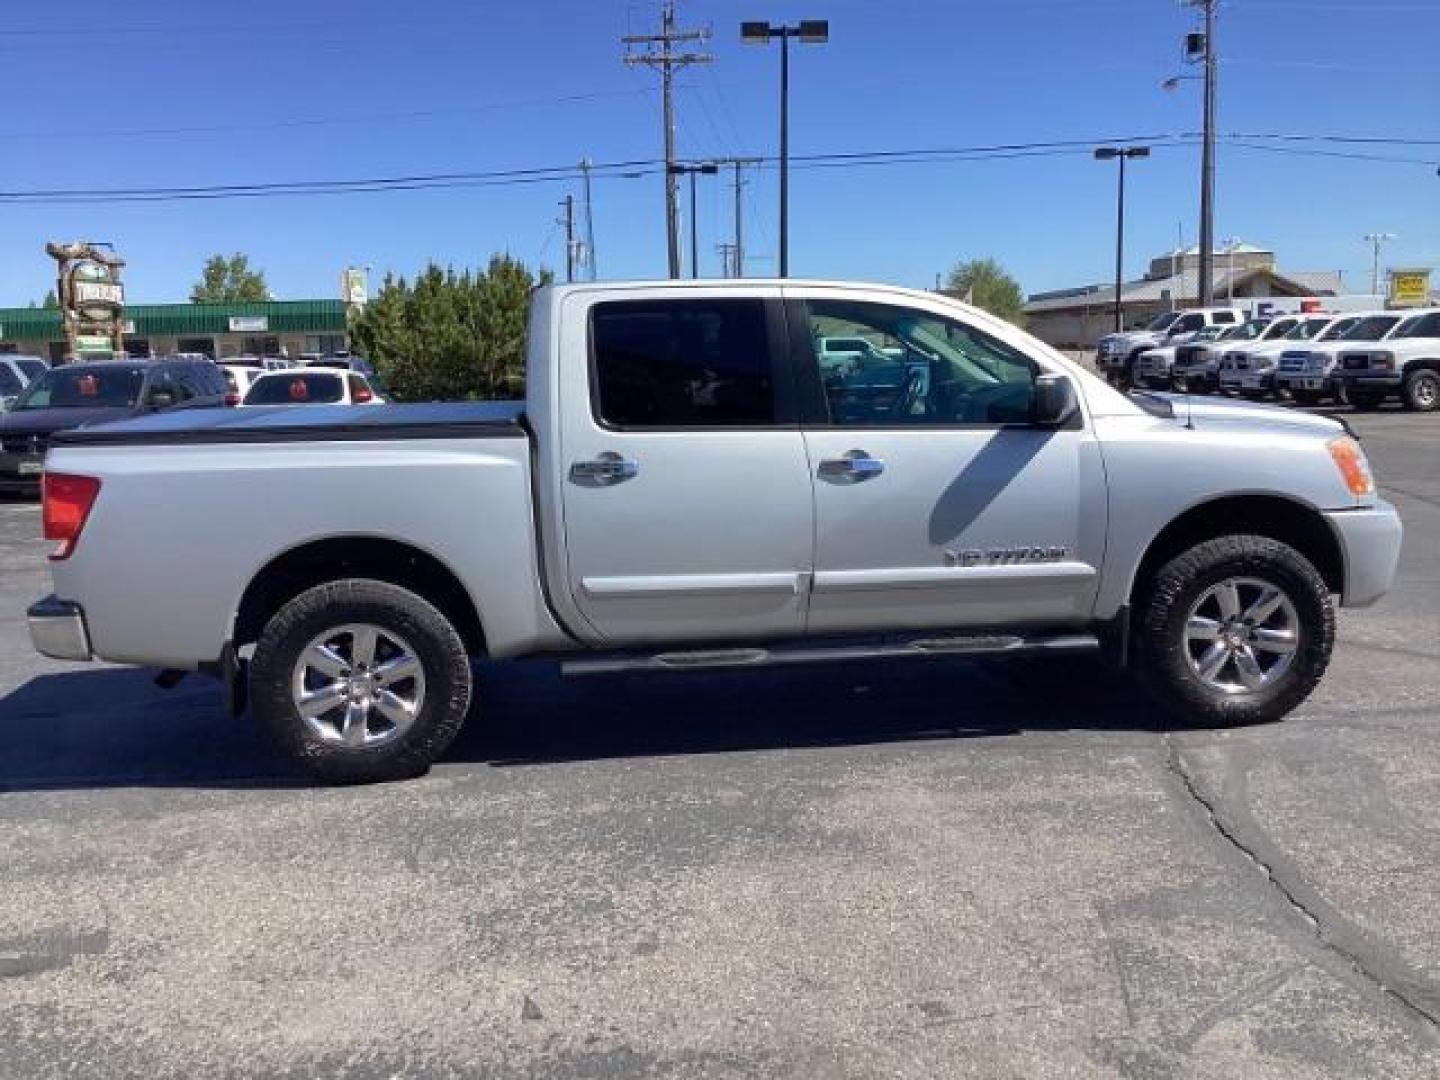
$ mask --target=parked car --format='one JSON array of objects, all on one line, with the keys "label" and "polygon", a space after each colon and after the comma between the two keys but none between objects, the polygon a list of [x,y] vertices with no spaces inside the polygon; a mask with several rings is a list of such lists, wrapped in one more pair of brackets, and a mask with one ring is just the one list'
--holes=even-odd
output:
[{"label": "parked car", "polygon": [[[1259,341],[1267,335],[1272,337],[1285,334],[1294,327],[1294,321],[1284,317],[1280,318],[1263,317],[1248,320],[1240,325],[1228,329],[1219,339],[1203,342],[1193,342],[1177,347],[1175,361],[1171,369],[1172,383],[1176,389],[1182,389],[1189,393],[1207,394],[1219,392],[1219,373],[1225,352],[1240,343]],[[1284,323],[1277,329],[1276,322]]]},{"label": "parked car", "polygon": [[1414,411],[1434,411],[1440,407],[1440,308],[1411,314],[1383,340],[1383,347],[1367,349],[1346,346],[1338,350],[1334,372],[1336,380],[1345,388],[1349,401],[1358,410],[1376,409],[1387,397],[1397,396],[1406,409]]},{"label": "parked car", "polygon": [[225,405],[232,407],[240,405],[248,392],[258,378],[266,373],[267,369],[262,366],[254,366],[242,365],[230,362],[225,362],[220,365],[220,370],[226,382],[227,390],[225,397]]},{"label": "parked car", "polygon": [[0,355],[0,412],[6,412],[16,399],[29,383],[49,369],[49,363],[38,357],[13,354]]},{"label": "parked car", "polygon": [[1275,381],[1282,356],[1294,349],[1298,343],[1321,337],[1344,319],[1332,314],[1312,315],[1290,318],[1284,334],[1267,333],[1248,345],[1225,349],[1219,364],[1217,374],[1218,390],[1223,393],[1235,393],[1252,400],[1261,400],[1279,392]]},{"label": "parked car", "polygon": [[[734,281],[548,285],[531,294],[526,402],[197,413],[139,419],[60,435],[47,458],[45,515],[55,593],[29,609],[31,639],[43,654],[73,660],[99,658],[217,675],[294,763],[332,781],[363,781],[418,775],[446,748],[474,704],[472,657],[558,659],[565,674],[652,673],[883,659],[1097,656],[1131,668],[1166,706],[1196,721],[1227,724],[1278,719],[1304,700],[1324,673],[1335,637],[1334,604],[1366,606],[1390,587],[1400,550],[1401,521],[1377,493],[1362,447],[1332,418],[1230,402],[1191,400],[1181,416],[1164,397],[1127,397],[1011,324],[940,295],[885,286]],[[896,393],[861,410],[823,376],[813,341],[815,326],[866,337],[916,358]],[[771,332],[788,318],[799,332],[786,339]]]},{"label": "parked car", "polygon": [[353,372],[335,371],[295,370],[289,371],[260,372],[256,375],[241,403],[242,407],[309,405],[376,405],[385,403],[383,398],[374,391],[365,376]]},{"label": "parked car", "polygon": [[1251,322],[1236,326],[1225,326],[1214,324],[1203,328],[1192,336],[1188,342],[1161,346],[1142,353],[1136,362],[1135,369],[1136,384],[1152,389],[1165,390],[1176,388],[1176,376],[1174,368],[1182,351],[1192,364],[1195,356],[1209,353],[1219,342],[1233,340],[1240,330],[1255,324]]},{"label": "parked car", "polygon": [[1298,404],[1307,405],[1317,404],[1328,396],[1342,403],[1348,399],[1346,385],[1336,378],[1339,351],[1358,344],[1385,341],[1400,328],[1405,319],[1404,312],[1378,311],[1360,313],[1340,318],[1306,347],[1289,347],[1279,356],[1275,376],[1276,384],[1287,386]]},{"label": "parked car", "polygon": [[1108,335],[1100,339],[1097,347],[1096,362],[1097,370],[1113,385],[1123,388],[1134,385],[1134,367],[1143,351],[1165,345],[1184,343],[1205,327],[1210,325],[1235,326],[1245,321],[1241,312],[1235,308],[1221,307],[1166,312],[1156,317],[1145,329]]},{"label": "parked car", "polygon": [[183,405],[189,407],[223,405],[226,384],[217,367],[209,361],[110,361],[75,363],[52,368],[30,383],[0,419],[0,491],[37,493],[47,447],[54,434],[84,425],[126,418]]}]

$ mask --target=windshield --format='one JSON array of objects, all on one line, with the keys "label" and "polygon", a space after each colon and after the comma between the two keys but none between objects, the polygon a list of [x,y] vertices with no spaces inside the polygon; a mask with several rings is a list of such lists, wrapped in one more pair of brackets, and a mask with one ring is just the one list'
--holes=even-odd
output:
[{"label": "windshield", "polygon": [[1156,331],[1162,331],[1167,329],[1176,321],[1181,317],[1182,313],[1177,311],[1173,311],[1163,313],[1155,317],[1150,323],[1145,326],[1145,330]]},{"label": "windshield", "polygon": [[322,373],[288,374],[268,375],[258,378],[244,399],[244,405],[323,404],[340,402],[343,397],[343,386],[340,377],[334,374]]},{"label": "windshield", "polygon": [[1393,328],[1400,322],[1399,316],[1372,316],[1361,319],[1347,332],[1343,336],[1343,340],[1352,341],[1379,341]]},{"label": "windshield", "polygon": [[1212,325],[1204,328],[1195,335],[1193,341],[1211,341],[1228,337],[1231,332],[1234,328],[1217,325]]},{"label": "windshield", "polygon": [[1351,317],[1339,320],[1322,333],[1317,340],[1322,341],[1336,340],[1345,336],[1359,321],[1359,317]]},{"label": "windshield", "polygon": [[1330,324],[1330,319],[1313,319],[1305,320],[1297,324],[1285,334],[1285,340],[1311,340]]},{"label": "windshield", "polygon": [[1400,326],[1392,336],[1396,338],[1429,338],[1440,337],[1440,312],[1413,317]]},{"label": "windshield", "polygon": [[51,408],[119,408],[132,407],[136,404],[144,378],[143,368],[118,365],[112,368],[50,369],[33,382],[15,404],[14,411],[35,410]]},{"label": "windshield", "polygon": [[1286,337],[1296,327],[1296,320],[1287,318],[1272,321],[1261,334],[1262,340],[1271,340]]},{"label": "windshield", "polygon": [[1267,320],[1251,320],[1229,329],[1225,336],[1225,340],[1251,340],[1259,336],[1269,324]]}]

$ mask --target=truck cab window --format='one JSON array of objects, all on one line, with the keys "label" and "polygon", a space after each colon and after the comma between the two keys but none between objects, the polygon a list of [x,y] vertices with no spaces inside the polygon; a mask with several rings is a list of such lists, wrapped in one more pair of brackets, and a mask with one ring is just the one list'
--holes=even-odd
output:
[{"label": "truck cab window", "polygon": [[663,301],[617,301],[598,304],[592,309],[591,336],[596,414],[601,421],[611,426],[672,428],[770,425],[776,423],[776,382],[763,300],[688,299]]},{"label": "truck cab window", "polygon": [[897,427],[914,425],[1005,424],[1029,422],[1033,398],[1035,369],[1028,357],[973,327],[927,312],[864,302],[814,300],[809,303],[809,325],[830,423],[839,426]]}]

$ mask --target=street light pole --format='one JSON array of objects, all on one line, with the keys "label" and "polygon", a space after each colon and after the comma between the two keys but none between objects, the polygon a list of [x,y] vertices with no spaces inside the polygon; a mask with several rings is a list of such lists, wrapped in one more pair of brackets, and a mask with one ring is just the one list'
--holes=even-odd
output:
[{"label": "street light pole", "polygon": [[698,255],[699,246],[698,237],[696,183],[695,178],[697,174],[713,175],[718,173],[719,167],[717,163],[708,162],[696,164],[676,164],[666,168],[671,180],[681,175],[688,175],[689,179],[691,272],[691,278],[699,278]]},{"label": "street light pole", "polygon": [[1217,0],[1201,0],[1204,7],[1204,99],[1200,238],[1199,297],[1200,307],[1211,307],[1214,302],[1213,275],[1214,233],[1215,158],[1217,79],[1217,67],[1215,37],[1216,11]]},{"label": "street light pole", "polygon": [[754,44],[766,44],[771,38],[778,37],[781,42],[779,183],[779,276],[784,279],[789,273],[789,148],[788,123],[789,73],[789,41],[793,36],[806,44],[818,44],[827,42],[829,37],[829,24],[827,20],[802,20],[796,26],[776,25],[765,22],[743,22],[741,26],[742,41]]},{"label": "street light pole", "polygon": [[1118,180],[1116,242],[1114,291],[1114,331],[1118,333],[1123,330],[1123,305],[1122,300],[1124,249],[1126,164],[1128,159],[1149,157],[1151,150],[1145,146],[1128,147],[1102,147],[1094,150],[1095,160],[1117,160],[1119,165]]}]

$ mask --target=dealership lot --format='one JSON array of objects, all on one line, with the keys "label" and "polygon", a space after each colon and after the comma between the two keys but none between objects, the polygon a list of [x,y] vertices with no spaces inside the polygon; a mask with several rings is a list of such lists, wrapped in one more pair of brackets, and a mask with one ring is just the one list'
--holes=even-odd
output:
[{"label": "dealership lot", "polygon": [[1167,731],[1147,705],[1085,669],[979,667],[964,662],[568,683],[540,664],[485,672],[485,714],[426,780],[382,787],[319,790],[294,780],[273,763],[247,721],[227,718],[215,685],[194,678],[165,694],[140,671],[46,662],[29,652],[22,609],[46,588],[37,509],[0,501],[0,852],[0,1076],[712,1076],[1432,1076],[1440,1071],[1440,748],[1440,419],[1389,411],[1352,418],[1409,530],[1397,588],[1377,609],[1341,613],[1341,643],[1322,691],[1283,725],[1231,731]]}]

